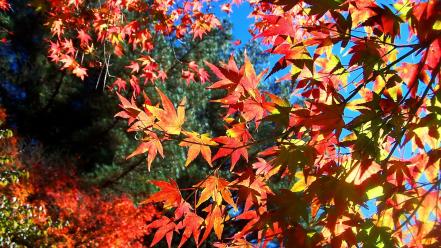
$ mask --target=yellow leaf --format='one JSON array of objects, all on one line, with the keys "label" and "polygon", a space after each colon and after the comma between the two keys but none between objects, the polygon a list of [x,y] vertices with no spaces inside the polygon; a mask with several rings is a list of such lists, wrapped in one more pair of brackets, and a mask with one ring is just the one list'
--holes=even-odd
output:
[{"label": "yellow leaf", "polygon": [[398,95],[402,95],[402,91],[401,84],[397,84],[396,86],[389,88],[387,90],[390,95],[393,99],[395,101],[397,101]]},{"label": "yellow leaf", "polygon": [[373,89],[376,94],[377,92],[377,94],[381,92],[386,84],[385,80],[384,80],[383,76],[379,75],[381,76],[377,76],[374,82],[374,87]]},{"label": "yellow leaf", "polygon": [[383,195],[384,194],[383,189],[383,187],[382,186],[379,186],[375,187],[367,191],[366,194],[369,200]]},{"label": "yellow leaf", "polygon": [[393,4],[394,8],[398,11],[399,11],[399,16],[404,19],[406,19],[408,13],[412,8],[412,4],[410,0],[404,0],[404,1]]},{"label": "yellow leaf", "polygon": [[392,216],[394,208],[390,208],[382,212],[378,218],[377,225],[380,226],[387,227],[391,229],[395,228],[394,227],[393,216]]},{"label": "yellow leaf", "polygon": [[291,75],[294,75],[300,73],[302,70],[296,66],[294,65],[292,65],[291,70]]},{"label": "yellow leaf", "polygon": [[441,20],[437,20],[433,25],[432,29],[433,28],[435,30],[441,30]]},{"label": "yellow leaf", "polygon": [[301,171],[295,173],[295,178],[297,179],[296,183],[292,186],[291,191],[293,192],[297,192],[304,191],[308,185],[315,181],[316,178],[312,176],[310,176],[305,179],[304,177],[304,173]]}]

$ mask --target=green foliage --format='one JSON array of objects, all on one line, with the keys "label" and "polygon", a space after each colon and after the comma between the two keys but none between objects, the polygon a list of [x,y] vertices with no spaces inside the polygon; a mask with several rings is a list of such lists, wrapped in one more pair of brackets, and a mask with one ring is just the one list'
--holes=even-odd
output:
[{"label": "green foliage", "polygon": [[14,144],[9,140],[14,138],[12,131],[8,129],[0,129],[0,141],[2,145],[0,146],[2,157],[0,163],[0,246],[5,247],[31,247],[36,245],[45,246],[48,238],[46,230],[52,224],[48,218],[43,222],[39,222],[39,218],[44,218],[45,213],[43,208],[25,202],[22,198],[29,194],[28,190],[24,181],[28,180],[29,173],[16,163],[14,154],[8,154],[8,152]]},{"label": "green foliage", "polygon": [[[34,220],[36,211],[40,211],[42,209],[38,209],[28,204],[24,204],[15,198],[10,199],[3,194],[0,198],[0,246],[5,247],[31,247],[35,245],[37,241],[40,243],[45,240],[47,234],[41,226],[36,224]],[[45,223],[45,225],[50,225],[50,221],[49,223]],[[3,176],[1,176],[2,180]]]}]

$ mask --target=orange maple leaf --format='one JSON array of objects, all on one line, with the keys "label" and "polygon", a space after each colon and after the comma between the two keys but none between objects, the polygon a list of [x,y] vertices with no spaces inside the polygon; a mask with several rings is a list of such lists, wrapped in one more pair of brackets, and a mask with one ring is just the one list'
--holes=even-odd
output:
[{"label": "orange maple leaf", "polygon": [[134,156],[144,153],[148,152],[147,160],[148,164],[148,169],[150,172],[151,165],[153,161],[157,155],[158,151],[162,158],[163,157],[164,157],[162,144],[156,134],[152,132],[148,132],[149,137],[145,138],[145,140],[137,147],[135,151],[130,154],[126,159],[129,159]]},{"label": "orange maple leaf", "polygon": [[180,242],[178,247],[182,247],[188,239],[192,234],[196,244],[196,246],[200,246],[198,245],[198,241],[200,232],[200,227],[204,221],[204,219],[199,216],[195,213],[189,212],[181,223],[178,224],[178,229],[179,227],[181,228],[185,227],[184,231],[182,234],[182,238]]},{"label": "orange maple leaf", "polygon": [[224,212],[225,208],[226,207],[213,204],[204,209],[205,212],[209,212],[205,220],[206,225],[206,229],[204,233],[200,242],[203,242],[208,236],[213,228],[218,239],[221,239],[224,226]]},{"label": "orange maple leaf", "polygon": [[185,165],[186,166],[187,166],[201,153],[204,158],[209,164],[211,166],[212,166],[210,145],[211,146],[215,146],[218,144],[212,140],[208,135],[209,134],[201,134],[194,132],[188,132],[184,131],[183,133],[188,137],[178,145],[189,147],[187,158]]},{"label": "orange maple leaf", "polygon": [[236,209],[236,205],[233,200],[232,195],[229,189],[229,182],[222,178],[221,178],[215,176],[211,176],[193,186],[199,188],[204,188],[202,191],[196,207],[208,200],[211,197],[217,205],[221,205],[222,201],[223,200]]},{"label": "orange maple leaf", "polygon": [[185,108],[186,98],[183,99],[176,110],[172,103],[163,92],[156,88],[157,91],[160,96],[162,104],[163,109],[153,106],[147,105],[146,108],[156,117],[158,121],[154,125],[155,128],[168,134],[180,135],[181,128],[185,120]]},{"label": "orange maple leaf", "polygon": [[171,181],[169,182],[153,180],[150,181],[151,183],[160,188],[160,191],[150,196],[145,202],[146,203],[157,202],[164,202],[164,208],[177,207],[183,200],[177,184],[173,179],[168,179]]}]

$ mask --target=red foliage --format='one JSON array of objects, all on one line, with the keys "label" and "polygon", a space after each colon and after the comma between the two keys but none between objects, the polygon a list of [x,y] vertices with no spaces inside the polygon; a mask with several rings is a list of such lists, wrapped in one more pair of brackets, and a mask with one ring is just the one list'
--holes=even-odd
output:
[{"label": "red foliage", "polygon": [[[188,189],[192,192],[184,197],[175,181],[151,181],[161,189],[138,208],[125,196],[107,200],[94,190],[83,191],[71,176],[60,174],[52,185],[43,184],[43,178],[36,178],[38,191],[56,207],[52,213],[71,223],[57,231],[67,245],[142,245],[144,236],[154,231],[151,246],[164,239],[170,248],[175,233],[180,233],[179,246],[186,245],[191,236],[197,246],[212,236],[218,239],[217,247],[251,247],[251,239],[264,246],[273,241],[287,247],[355,247],[361,244],[371,247],[437,247],[441,243],[436,234],[441,218],[440,203],[440,95],[441,1],[400,1],[388,6],[365,0],[328,1],[306,0],[251,0],[254,37],[270,47],[268,53],[282,55],[265,79],[266,70],[258,75],[245,53],[243,66],[238,66],[232,56],[227,63],[206,64],[217,79],[208,89],[226,91],[225,97],[212,101],[226,109],[225,114],[219,121],[225,125],[225,134],[215,137],[185,129],[186,98],[177,106],[158,88],[160,103],[155,104],[143,93],[144,101],[140,106],[136,97],[141,94],[140,82],[151,83],[167,78],[166,69],[149,55],[155,47],[153,36],[160,35],[180,38],[190,32],[195,40],[221,24],[209,8],[211,1],[195,1],[153,0],[150,4],[137,0],[125,1],[107,0],[98,5],[91,1],[51,0],[49,4],[49,26],[53,36],[50,41],[49,58],[82,79],[87,76],[87,69],[99,65],[108,70],[111,54],[122,58],[128,50],[140,52],[138,58],[128,62],[125,72],[118,76],[114,84],[120,91],[129,82],[133,92],[131,100],[118,94],[122,110],[117,116],[128,120],[129,131],[141,133],[140,146],[127,158],[147,152],[148,169],[157,155],[166,156],[162,144],[174,140],[188,148],[186,166],[190,165],[200,153],[211,168],[211,173]],[[292,70],[280,80],[290,80],[290,95],[303,103],[298,105],[260,89],[260,83],[275,73],[288,67]],[[182,74],[188,85],[197,79],[203,83],[208,80],[207,72],[193,61]],[[409,30],[407,40],[416,40],[411,44],[397,42],[401,26]],[[274,132],[265,139],[256,138],[263,122]],[[271,180],[285,180],[293,186],[275,190],[271,189]],[[375,213],[369,217],[363,209],[375,201]],[[231,165],[228,179],[220,172],[229,161]],[[163,204],[164,210],[160,215],[155,212],[151,204]],[[229,235],[223,230],[232,226],[237,233]],[[400,148],[410,150],[407,157],[400,154]],[[222,9],[230,13],[229,2]],[[413,56],[412,64],[402,63]],[[97,50],[105,56],[96,56]]]},{"label": "red foliage", "polygon": [[[111,247],[111,246],[122,247],[129,245],[131,247],[143,247],[144,238],[152,232],[148,225],[149,223],[160,216],[159,213],[153,205],[149,204],[143,204],[136,206],[132,200],[127,196],[114,196],[104,195],[96,188],[91,188],[85,189],[78,181],[77,177],[73,172],[47,169],[42,174],[43,166],[35,166],[31,171],[31,178],[34,188],[34,201],[42,204],[48,207],[48,214],[52,219],[61,223],[61,227],[54,227],[50,229],[50,233],[57,241],[60,245],[69,247],[88,246]],[[56,180],[48,180],[48,178],[53,178]]]}]

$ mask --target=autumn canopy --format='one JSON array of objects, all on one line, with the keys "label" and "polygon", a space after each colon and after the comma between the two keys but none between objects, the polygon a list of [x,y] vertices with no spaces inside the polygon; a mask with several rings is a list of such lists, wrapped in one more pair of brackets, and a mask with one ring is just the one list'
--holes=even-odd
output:
[{"label": "autumn canopy", "polygon": [[[144,165],[140,173],[150,174],[161,169],[161,160],[182,153],[182,170],[204,171],[204,176],[150,178],[146,184],[154,185],[157,190],[133,202],[130,194],[105,195],[96,184],[91,192],[80,189],[74,172],[50,172],[43,167],[25,168],[33,179],[25,184],[18,182],[0,185],[11,196],[25,190],[40,192],[32,202],[26,195],[19,204],[30,204],[44,209],[33,221],[47,233],[45,243],[73,247],[209,247],[441,247],[441,171],[441,1],[406,0],[390,1],[356,0],[189,0],[38,0],[28,2],[31,9],[43,17],[47,34],[44,39],[45,55],[58,75],[73,76],[76,87],[84,87],[89,82],[114,98],[106,104],[118,106],[119,111],[113,113],[115,121],[122,120],[132,142],[137,146],[124,156],[129,162],[140,158]],[[229,43],[238,51],[207,59],[188,54],[212,34],[226,29],[226,20],[240,9],[252,23],[249,28],[252,44],[261,48],[268,61],[257,61],[252,48],[242,49],[239,41]],[[201,120],[195,113],[196,106],[210,106],[218,112],[211,119],[219,128],[207,123],[187,124]],[[2,163],[2,172],[21,159],[18,151],[13,154],[1,151],[11,159]],[[15,3],[2,0],[0,6],[2,13],[13,17]],[[211,94],[203,103],[185,95],[195,88],[203,90],[191,94]],[[61,173],[66,178],[58,182],[47,182],[44,173]],[[164,46],[173,48],[172,61],[164,61]],[[2,43],[10,44],[15,33],[10,32]],[[269,89],[268,84],[282,89],[285,94]],[[177,86],[169,86],[172,80],[183,81]],[[4,144],[14,136],[2,136]]]}]

